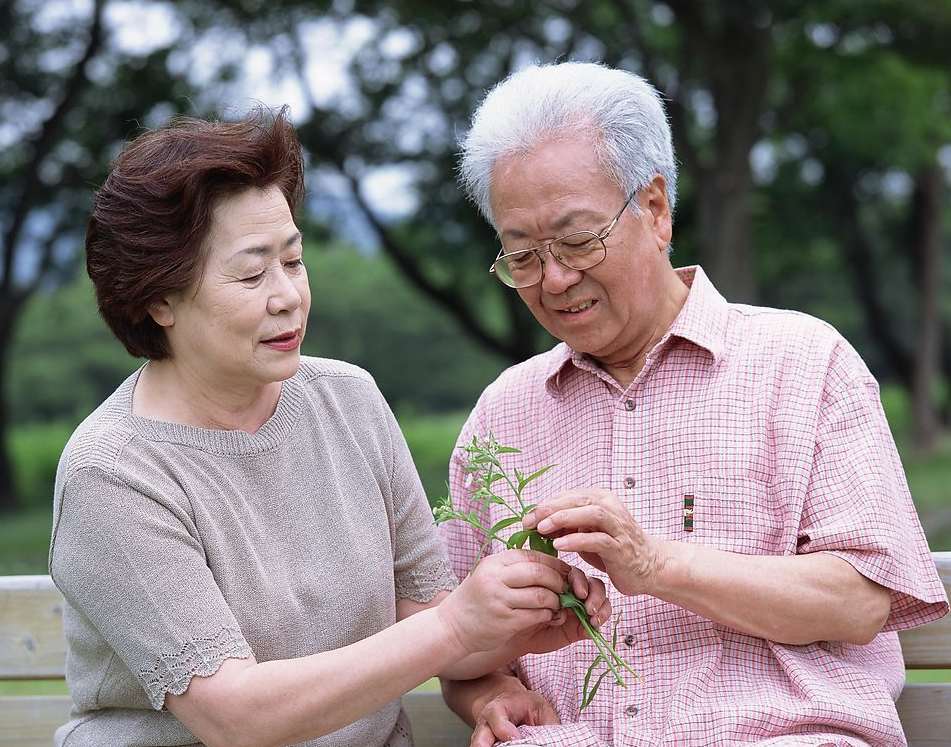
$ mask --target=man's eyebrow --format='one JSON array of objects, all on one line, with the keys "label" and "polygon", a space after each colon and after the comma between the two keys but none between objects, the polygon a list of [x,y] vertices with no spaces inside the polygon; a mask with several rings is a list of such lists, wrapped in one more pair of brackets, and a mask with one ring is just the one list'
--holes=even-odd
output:
[{"label": "man's eyebrow", "polygon": [[[239,250],[232,256],[237,256],[245,254],[259,255],[266,255],[270,253],[271,248],[267,246],[262,246],[251,246]],[[303,239],[301,234],[298,230],[284,242],[282,249],[286,249]]]},{"label": "man's eyebrow", "polygon": [[[583,230],[589,230],[595,232],[603,228],[607,221],[605,218],[592,209],[583,208],[569,211],[557,219],[552,225],[552,229],[556,234],[549,238],[556,238],[561,231],[579,219],[586,218],[590,220],[590,225],[585,226]],[[529,237],[530,235],[518,229],[508,229],[502,233],[502,238],[507,239],[521,239]]]}]

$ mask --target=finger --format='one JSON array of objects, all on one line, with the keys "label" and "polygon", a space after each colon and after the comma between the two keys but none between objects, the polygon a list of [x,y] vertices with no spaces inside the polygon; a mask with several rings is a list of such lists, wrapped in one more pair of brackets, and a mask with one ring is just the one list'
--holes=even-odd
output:
[{"label": "finger", "polygon": [[592,501],[592,496],[584,490],[568,490],[537,506],[522,518],[522,525],[527,529],[534,528],[540,521],[557,511],[575,507],[589,505]]},{"label": "finger", "polygon": [[573,566],[569,573],[568,579],[570,587],[572,591],[578,599],[583,600],[587,599],[589,594],[589,586],[587,576],[579,569]]},{"label": "finger", "polygon": [[566,623],[567,617],[567,612],[563,609],[559,609],[555,614],[549,624],[549,627],[560,627]]},{"label": "finger", "polygon": [[598,609],[592,619],[592,621],[596,621],[595,624],[600,627],[610,620],[612,615],[613,609],[610,601],[606,599],[602,605]]},{"label": "finger", "polygon": [[485,722],[480,720],[476,725],[470,740],[470,747],[492,747],[497,743],[498,739],[494,732]]},{"label": "finger", "polygon": [[567,577],[571,567],[565,562],[547,554],[529,550],[516,549],[518,550],[506,550],[493,557],[500,557],[503,565],[511,566],[521,563],[527,563],[545,566],[556,571],[561,575],[563,579]]},{"label": "finger", "polygon": [[584,599],[585,603],[585,607],[590,617],[593,617],[602,607],[606,599],[606,590],[603,583],[600,579],[592,578],[588,580],[588,595]]},{"label": "finger", "polygon": [[541,587],[529,587],[518,589],[510,589],[504,596],[503,600],[512,610],[525,611],[547,610],[551,613],[542,621],[546,624],[550,621],[554,613],[561,609],[560,599],[556,593]]},{"label": "finger", "polygon": [[617,540],[609,534],[601,532],[581,532],[563,536],[554,540],[554,545],[557,550],[568,552],[584,552],[601,556],[611,554],[617,547]]},{"label": "finger", "polygon": [[540,696],[537,699],[537,707],[533,709],[533,715],[534,725],[546,725],[561,724],[560,719],[554,708],[547,699]]},{"label": "finger", "polygon": [[547,534],[564,529],[582,529],[590,531],[602,531],[618,537],[624,530],[620,518],[614,511],[603,505],[598,504],[586,506],[570,508],[557,511],[539,522],[537,529],[541,534]]},{"label": "finger", "polygon": [[482,715],[485,725],[494,736],[495,740],[504,741],[516,739],[520,737],[517,727],[511,719],[511,715],[502,703],[493,706],[492,704],[485,708]]},{"label": "finger", "polygon": [[507,566],[499,578],[506,587],[513,588],[541,587],[559,595],[565,588],[565,577],[546,565],[531,563],[522,563],[517,565]]}]

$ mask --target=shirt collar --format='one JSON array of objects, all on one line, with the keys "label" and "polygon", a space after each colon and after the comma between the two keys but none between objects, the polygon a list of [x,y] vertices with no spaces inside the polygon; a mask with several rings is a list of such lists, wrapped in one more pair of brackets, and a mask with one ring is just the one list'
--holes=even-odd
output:
[{"label": "shirt collar", "polygon": [[[666,344],[672,336],[688,341],[709,352],[714,362],[719,362],[724,352],[729,304],[717,290],[699,265],[674,269],[679,277],[689,288],[687,299],[668,331],[658,344],[658,348]],[[569,363],[575,368],[593,373],[597,376],[608,376],[586,356],[561,343],[556,349],[548,367],[545,379],[546,388],[552,396],[559,396],[564,382],[569,372]]]}]

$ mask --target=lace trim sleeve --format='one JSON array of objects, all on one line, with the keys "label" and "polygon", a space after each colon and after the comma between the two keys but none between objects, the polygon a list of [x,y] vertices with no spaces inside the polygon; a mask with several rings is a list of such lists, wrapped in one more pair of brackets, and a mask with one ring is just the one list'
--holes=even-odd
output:
[{"label": "lace trim sleeve", "polygon": [[395,580],[395,590],[397,599],[406,599],[421,603],[429,602],[441,591],[450,591],[457,586],[458,582],[447,560],[440,558],[437,562],[421,569],[417,569],[398,575]]},{"label": "lace trim sleeve", "polygon": [[210,676],[218,670],[224,660],[231,658],[245,659],[253,654],[239,628],[225,625],[217,634],[209,637],[193,638],[185,642],[179,651],[173,654],[163,653],[151,668],[140,669],[138,673],[151,705],[156,710],[163,710],[166,694],[180,695],[185,692],[194,676]]}]

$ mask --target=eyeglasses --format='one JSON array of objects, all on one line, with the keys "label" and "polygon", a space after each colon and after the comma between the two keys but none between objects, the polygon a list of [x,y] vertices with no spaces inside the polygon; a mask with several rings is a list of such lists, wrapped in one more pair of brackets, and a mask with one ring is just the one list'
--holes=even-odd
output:
[{"label": "eyeglasses", "polygon": [[577,231],[564,236],[546,241],[526,249],[506,253],[504,246],[488,271],[507,286],[516,289],[528,287],[536,284],[542,280],[544,269],[543,254],[547,252],[560,264],[566,268],[580,271],[593,268],[605,259],[607,250],[604,243],[637,192],[632,192],[611,222],[601,233],[586,231]]}]

